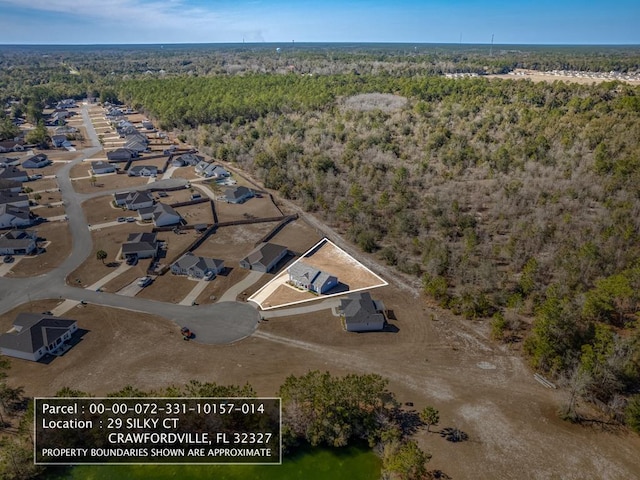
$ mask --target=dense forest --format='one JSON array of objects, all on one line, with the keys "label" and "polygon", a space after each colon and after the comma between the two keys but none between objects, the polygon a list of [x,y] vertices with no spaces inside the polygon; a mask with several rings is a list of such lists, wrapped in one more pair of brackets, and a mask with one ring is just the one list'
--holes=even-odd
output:
[{"label": "dense forest", "polygon": [[341,231],[358,246],[422,286],[427,299],[471,319],[487,319],[496,340],[522,346],[533,367],[567,386],[573,395],[563,414],[577,419],[576,400],[587,399],[613,418],[638,428],[640,411],[640,329],[637,318],[640,294],[640,88],[614,81],[590,85],[476,78],[448,79],[435,74],[470,71],[501,72],[515,68],[640,71],[640,52],[634,47],[497,47],[489,54],[483,46],[422,46],[282,48],[237,45],[224,48],[180,46],[75,50],[56,46],[45,52],[26,47],[0,51],[0,99],[16,101],[9,115],[37,116],[38,109],[59,97],[97,95],[103,100],[119,98],[153,117],[163,129],[172,129],[215,159],[233,163],[262,181],[265,185]]},{"label": "dense forest", "polygon": [[[216,159],[232,162],[262,180],[265,186],[325,219],[368,253],[422,281],[425,293],[444,307],[470,318],[491,318],[495,338],[501,341],[522,343],[534,367],[570,385],[580,383],[579,396],[593,401],[609,414],[623,420],[627,396],[637,393],[640,376],[640,335],[635,318],[640,299],[640,200],[637,187],[640,174],[640,89],[616,82],[587,85],[500,80],[353,74],[320,76],[256,75],[134,80],[119,84],[120,99],[144,109],[165,127],[186,131],[188,139]],[[573,403],[566,415],[576,416]]]}]

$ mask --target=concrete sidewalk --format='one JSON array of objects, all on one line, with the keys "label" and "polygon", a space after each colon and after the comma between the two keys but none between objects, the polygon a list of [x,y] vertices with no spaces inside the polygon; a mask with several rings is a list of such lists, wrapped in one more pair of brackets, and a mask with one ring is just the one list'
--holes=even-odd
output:
[{"label": "concrete sidewalk", "polygon": [[110,273],[93,284],[85,288],[94,291],[103,286],[116,277],[128,270],[131,266],[126,264],[126,262],[122,262],[117,268]]}]

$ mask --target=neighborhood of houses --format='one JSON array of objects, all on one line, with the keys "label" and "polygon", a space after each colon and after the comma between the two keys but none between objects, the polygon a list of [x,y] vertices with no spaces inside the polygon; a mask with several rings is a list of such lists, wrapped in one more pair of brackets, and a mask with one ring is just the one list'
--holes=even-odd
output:
[{"label": "neighborhood of houses", "polygon": [[[314,254],[326,238],[305,254],[271,240],[299,216],[282,214],[270,195],[244,179],[238,178],[226,167],[189,148],[183,148],[172,142],[147,119],[130,120],[137,112],[123,106],[105,104],[102,115],[92,117],[93,126],[103,125],[100,137],[103,149],[100,154],[80,160],[88,177],[70,177],[73,183],[89,177],[93,185],[111,178],[130,178],[127,188],[116,188],[121,182],[111,183],[115,188],[95,197],[118,216],[117,220],[89,226],[95,242],[105,230],[135,223],[135,232],[130,228],[116,239],[121,245],[114,258],[107,258],[114,264],[133,268],[143,261],[147,276],[133,280],[138,289],[121,288],[134,296],[165,275],[184,277],[194,282],[194,291],[200,291],[222,275],[227,276],[236,269],[253,272],[252,282],[267,274],[270,281],[258,291],[266,300],[243,299],[259,310],[280,307],[337,296],[339,300],[332,311],[342,319],[344,329],[351,332],[382,331],[386,325],[384,304],[372,298],[368,290],[386,283],[365,268],[376,280],[359,284],[358,275],[349,272],[357,262],[351,256],[349,262],[342,262],[339,255],[327,264],[318,265]],[[0,254],[9,268],[14,256],[39,256],[39,237],[33,226],[49,220],[33,213],[35,184],[43,179],[56,181],[56,174],[43,175],[36,172],[54,164],[48,155],[17,139],[15,142],[0,142],[0,235]],[[47,355],[63,355],[80,333],[76,321],[47,313],[21,313],[16,317],[10,330],[0,336],[0,354],[37,362]],[[223,228],[250,229],[257,224],[275,225],[241,256],[211,255],[200,249]],[[79,129],[66,123],[79,108],[74,100],[63,100],[53,108],[47,121],[50,131],[50,147],[71,153],[76,150],[69,140]],[[172,237],[165,236],[168,231],[179,235],[193,231],[194,240],[179,249],[171,249]],[[176,171],[192,172],[192,178],[178,177],[179,182],[169,183]],[[189,196],[178,193],[188,189]],[[84,263],[96,262],[90,258]]]}]

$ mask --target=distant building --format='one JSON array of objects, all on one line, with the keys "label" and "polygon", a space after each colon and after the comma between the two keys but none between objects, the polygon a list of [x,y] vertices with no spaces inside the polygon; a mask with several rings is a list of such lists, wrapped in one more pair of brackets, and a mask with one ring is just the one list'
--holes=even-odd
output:
[{"label": "distant building", "polygon": [[22,182],[17,181],[8,179],[0,179],[0,192],[7,192],[18,193],[22,191]]},{"label": "distant building", "polygon": [[29,177],[27,172],[17,167],[13,166],[10,166],[0,170],[0,179],[4,179],[11,180],[19,182],[25,182],[29,180]]},{"label": "distant building", "polygon": [[0,228],[19,227],[32,225],[32,220],[29,208],[27,207],[18,207],[8,204],[0,204]]},{"label": "distant building", "polygon": [[152,207],[143,208],[138,210],[139,218],[142,220],[153,220],[155,226],[158,227],[177,225],[182,222],[182,218],[178,212],[168,205],[159,202]]},{"label": "distant building", "polygon": [[91,170],[92,174],[97,175],[101,174],[112,173],[116,171],[116,167],[112,164],[108,162],[102,161],[92,161],[91,164]]},{"label": "distant building", "polygon": [[29,169],[42,168],[47,166],[52,163],[45,154],[38,154],[30,157],[22,163],[22,167]]},{"label": "distant building", "polygon": [[132,210],[138,210],[148,208],[154,205],[155,201],[151,193],[145,190],[141,191],[119,192],[114,193],[114,201],[117,206],[126,206],[127,209]]},{"label": "distant building", "polygon": [[138,152],[130,149],[123,148],[119,148],[113,151],[107,152],[107,158],[109,162],[126,162],[134,158],[138,158]]},{"label": "distant building", "polygon": [[29,201],[28,196],[24,194],[7,191],[2,191],[4,192],[0,192],[0,205],[7,204],[11,205],[15,207],[29,207]]},{"label": "distant building", "polygon": [[141,165],[137,165],[129,168],[128,173],[129,176],[144,177],[156,177],[158,172],[157,166]]}]

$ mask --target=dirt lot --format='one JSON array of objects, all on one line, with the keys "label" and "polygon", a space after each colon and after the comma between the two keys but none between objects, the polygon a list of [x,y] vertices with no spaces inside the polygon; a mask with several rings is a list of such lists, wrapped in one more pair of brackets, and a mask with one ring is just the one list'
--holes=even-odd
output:
[{"label": "dirt lot", "polygon": [[285,246],[297,256],[301,255],[321,240],[322,236],[302,219],[299,219],[289,223],[272,238],[269,242]]},{"label": "dirt lot", "polygon": [[158,233],[158,240],[166,242],[167,248],[165,257],[160,260],[160,264],[170,264],[178,258],[178,255],[182,253],[184,249],[188,247],[199,235],[195,230],[186,230],[179,234],[174,233],[171,231]]},{"label": "dirt lot", "polygon": [[187,206],[179,207],[175,209],[189,225],[200,224],[213,224],[213,214],[209,201],[205,203],[203,203]]},{"label": "dirt lot", "polygon": [[[223,222],[240,220],[254,218],[268,218],[281,216],[281,214],[268,197],[252,198],[241,204],[231,204],[221,201],[216,201],[216,206],[219,222]],[[222,192],[224,195],[224,187]]]},{"label": "dirt lot", "polygon": [[[70,274],[67,280],[70,285],[85,287],[90,285],[111,272],[113,267],[108,266],[109,262],[114,262],[123,242],[125,242],[129,233],[147,232],[151,231],[151,227],[143,227],[134,223],[124,223],[121,225],[101,230],[92,231],[93,250],[87,259],[80,267]],[[96,259],[96,251],[103,250],[108,253],[103,265],[101,261]]]},{"label": "dirt lot", "polygon": [[112,175],[98,176],[95,186],[91,184],[90,178],[73,181],[73,188],[79,193],[93,193],[101,189],[106,190],[111,190],[120,188],[124,191],[134,189],[138,186],[147,184],[149,178],[143,177],[132,177],[125,174],[118,175]]},{"label": "dirt lot", "polygon": [[148,286],[140,291],[137,297],[173,303],[179,303],[197,284],[197,282],[190,280],[185,276],[178,276],[169,273],[158,277]]},{"label": "dirt lot", "polygon": [[[451,317],[442,312],[427,310],[420,301],[387,287],[376,291],[375,298],[383,300],[398,319],[390,321],[394,331],[351,335],[343,331],[338,318],[325,311],[289,318],[272,319],[259,325],[258,334],[230,346],[209,346],[182,340],[173,322],[142,314],[93,306],[73,309],[64,316],[78,320],[80,328],[85,331],[81,341],[62,357],[54,359],[49,365],[12,359],[9,384],[24,386],[26,395],[50,396],[65,385],[102,396],[130,385],[145,389],[184,384],[191,379],[228,384],[251,383],[260,395],[274,395],[288,374],[301,375],[314,368],[336,374],[374,372],[390,379],[389,387],[401,402],[413,401],[415,412],[431,404],[440,410],[440,424],[430,430],[456,426],[469,435],[469,442],[449,443],[436,434],[421,428],[415,438],[433,456],[428,469],[440,469],[453,478],[522,478],[605,479],[634,478],[640,468],[640,438],[620,430],[575,425],[559,421],[555,412],[566,393],[546,389],[533,380],[518,354],[486,341],[485,331],[476,324]],[[52,309],[57,301],[47,301],[21,307],[22,311],[43,311]],[[7,331],[17,311],[0,316],[0,330]],[[479,364],[496,366],[492,369],[479,368]],[[433,312],[437,321],[429,320]]]},{"label": "dirt lot", "polygon": [[181,178],[191,180],[201,178],[196,175],[195,171],[195,167],[191,166],[186,167],[181,167],[176,169],[173,173],[171,177],[174,178]]},{"label": "dirt lot", "polygon": [[31,211],[39,217],[46,219],[59,216],[65,214],[65,208],[62,204],[58,206],[45,206],[41,208],[32,209]]},{"label": "dirt lot", "polygon": [[58,184],[56,179],[50,178],[52,179],[42,179],[29,181],[22,184],[26,187],[31,188],[35,192],[41,192],[49,190],[58,190],[59,188]]},{"label": "dirt lot", "polygon": [[7,276],[10,277],[26,277],[44,274],[61,264],[67,257],[71,250],[71,235],[68,226],[66,222],[52,222],[38,225],[33,228],[37,233],[39,237],[51,242],[46,248],[46,252],[35,256],[28,256],[14,266]]},{"label": "dirt lot", "polygon": [[152,260],[150,259],[142,259],[134,266],[133,266],[123,273],[119,275],[106,284],[101,287],[101,291],[112,293],[115,293],[138,278],[145,276]]},{"label": "dirt lot", "polygon": [[227,265],[238,262],[255,248],[255,243],[278,224],[274,222],[256,224],[226,227],[218,228],[216,232],[207,239],[194,253],[201,256],[223,259]]},{"label": "dirt lot", "polygon": [[[107,196],[99,197],[88,200],[82,203],[82,207],[87,219],[87,223],[92,225],[116,220],[119,217],[133,216],[137,218],[137,213],[138,212],[120,208],[121,207],[115,208],[112,205],[113,198],[112,194]],[[120,227],[112,227],[116,229]]]}]

